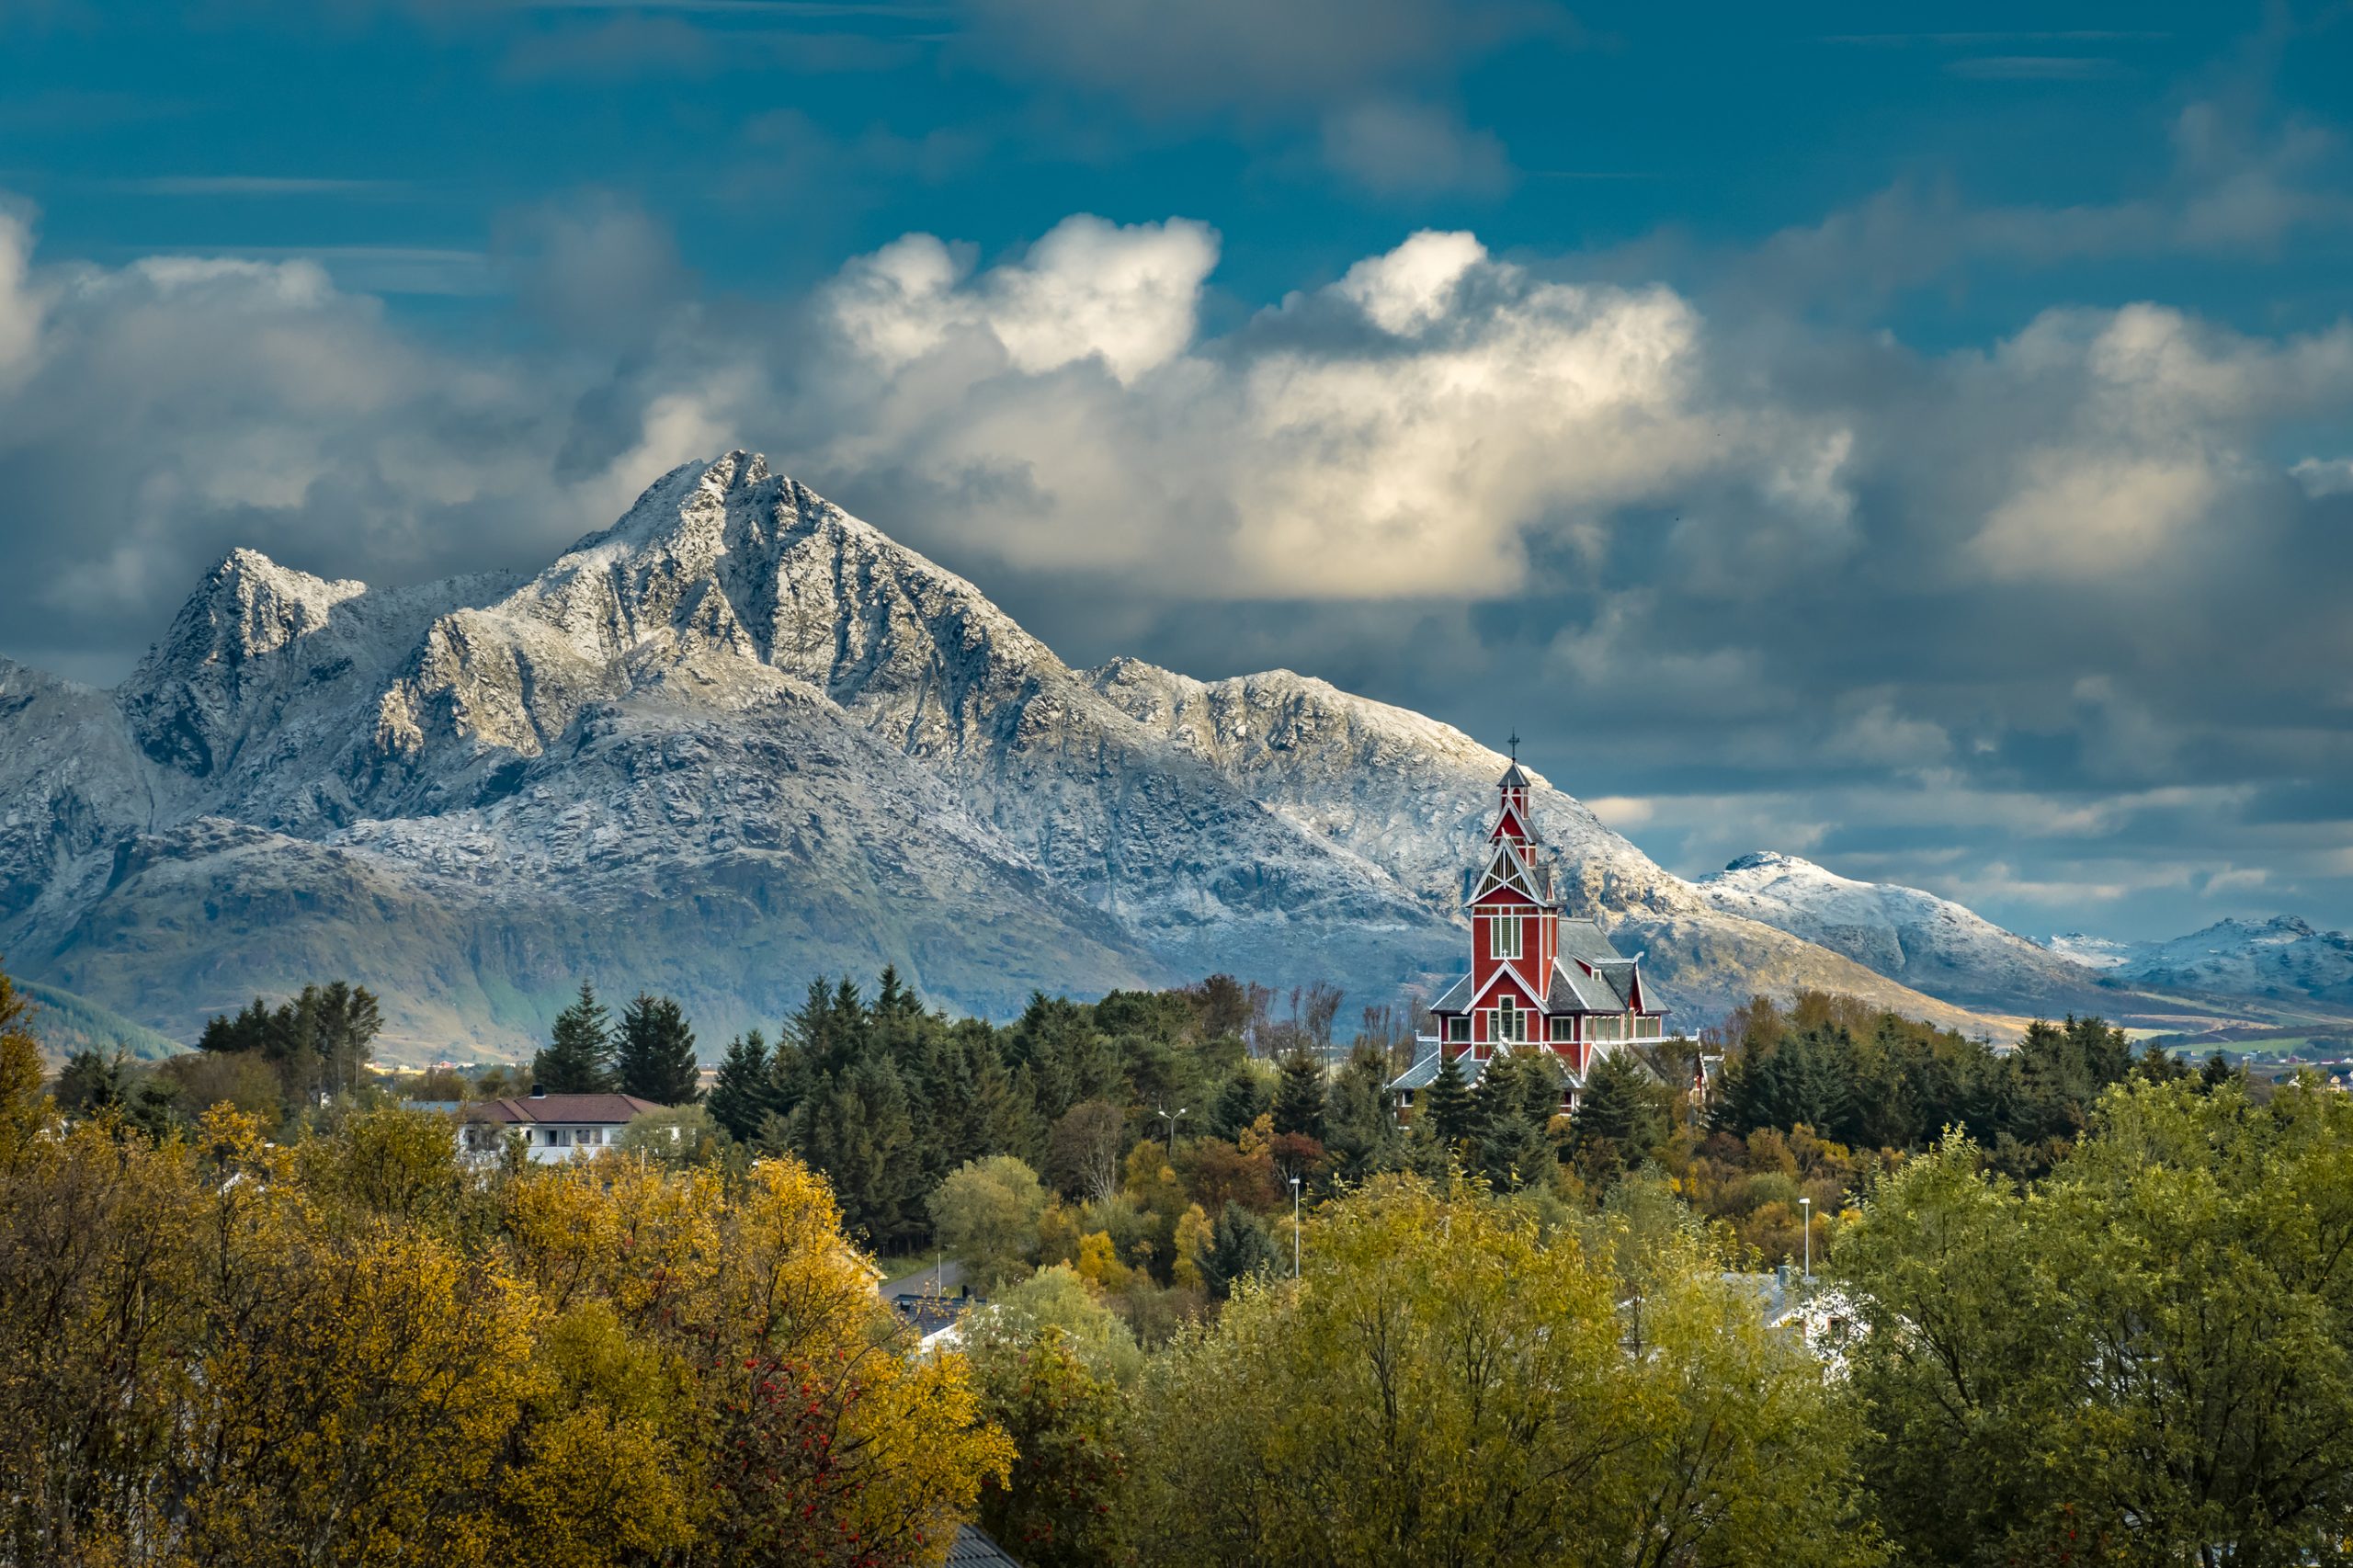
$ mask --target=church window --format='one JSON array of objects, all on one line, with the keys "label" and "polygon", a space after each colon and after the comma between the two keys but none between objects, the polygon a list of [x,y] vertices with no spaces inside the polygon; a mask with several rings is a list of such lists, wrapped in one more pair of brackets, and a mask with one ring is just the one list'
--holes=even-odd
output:
[{"label": "church window", "polygon": [[1446,1021],[1446,1037],[1449,1041],[1462,1042],[1469,1041],[1471,1038],[1471,1020],[1468,1015],[1449,1017]]},{"label": "church window", "polygon": [[1494,957],[1500,959],[1517,959],[1522,955],[1522,922],[1517,917],[1495,918],[1491,923],[1491,951]]},{"label": "church window", "polygon": [[1515,1042],[1526,1040],[1525,1015],[1518,1006],[1514,999],[1506,994],[1499,999],[1496,1011],[1498,1037],[1502,1040]]},{"label": "church window", "polygon": [[1560,1015],[1550,1017],[1550,1039],[1555,1041],[1567,1041],[1574,1039],[1575,1019],[1573,1015]]}]

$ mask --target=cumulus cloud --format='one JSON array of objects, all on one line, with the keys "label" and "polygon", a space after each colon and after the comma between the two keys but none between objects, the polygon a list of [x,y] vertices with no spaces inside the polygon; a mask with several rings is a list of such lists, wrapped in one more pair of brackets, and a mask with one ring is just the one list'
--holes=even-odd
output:
[{"label": "cumulus cloud", "polygon": [[1997,358],[2007,392],[2057,414],[2052,436],[2018,450],[2009,465],[2010,487],[1987,516],[1972,546],[1995,576],[2008,580],[2053,575],[2081,581],[2173,560],[2198,562],[2206,553],[2177,549],[2196,529],[2234,528],[2245,520],[2223,502],[2257,487],[2265,469],[2253,451],[2262,430],[2282,420],[2323,413],[2353,399],[2353,326],[2278,342],[2257,341],[2200,324],[2179,312],[2142,305],[2104,312],[2051,312],[2003,347]]},{"label": "cumulus cloud", "polygon": [[0,484],[11,529],[13,653],[51,659],[74,673],[117,674],[210,561],[233,544],[252,544],[328,573],[407,579],[506,562],[514,553],[585,529],[567,488],[551,483],[546,454],[561,441],[567,384],[558,366],[524,367],[490,354],[440,349],[389,324],[377,299],[343,292],[317,263],[158,255],[117,268],[35,266],[28,224],[0,224]]},{"label": "cumulus cloud", "polygon": [[1216,260],[1219,238],[1207,225],[1182,220],[1121,228],[1091,216],[1068,219],[1030,247],[1022,260],[992,268],[976,281],[969,276],[969,262],[932,235],[912,234],[849,266],[829,293],[833,317],[856,347],[885,372],[896,372],[941,351],[952,337],[985,336],[1017,371],[1037,374],[1092,358],[1123,385],[1172,358],[1192,341],[1201,288]]},{"label": "cumulus cloud", "polygon": [[1175,591],[1244,597],[1518,596],[1530,586],[1530,537],[1574,540],[1620,507],[1694,480],[1725,491],[1768,518],[1842,508],[1834,473],[1844,434],[1762,407],[1729,406],[1708,391],[1698,312],[1674,292],[1548,280],[1493,257],[1470,234],[1425,233],[1357,264],[1331,287],[1292,297],[1222,341],[1194,338],[1197,295],[1214,256],[1212,236],[1193,224],[1117,230],[1074,219],[1006,266],[970,275],[940,242],[917,235],[851,265],[828,298],[834,325],[875,374],[848,435],[819,454],[837,472],[889,467],[896,482],[946,497],[1016,564],[1150,564]]},{"label": "cumulus cloud", "polygon": [[2289,800],[2296,782],[2351,776],[2353,529],[2344,526],[2353,327],[2264,336],[2155,306],[2045,311],[1989,345],[1921,354],[1887,335],[1731,320],[1722,298],[1493,254],[1470,233],[1415,233],[1246,316],[1213,298],[1220,237],[1185,218],[1127,225],[1076,216],[993,262],[949,240],[911,234],[853,260],[804,298],[712,303],[642,213],[593,196],[513,218],[494,250],[538,310],[540,335],[495,348],[416,333],[310,261],[157,256],[116,267],[40,264],[24,219],[0,220],[0,488],[11,529],[7,652],[79,674],[119,675],[213,556],[244,543],[329,574],[403,581],[474,566],[536,566],[672,464],[742,443],[983,583],[1074,657],[1133,651],[1208,675],[1285,663],[1495,733],[1517,725],[1554,751],[1536,760],[1576,789],[1598,780],[1645,846],[1687,873],[1758,846],[1806,850],[1841,871],[1908,880],[2036,918],[2042,883],[2177,891],[2185,909],[2294,901],[2352,833],[2347,800]]}]

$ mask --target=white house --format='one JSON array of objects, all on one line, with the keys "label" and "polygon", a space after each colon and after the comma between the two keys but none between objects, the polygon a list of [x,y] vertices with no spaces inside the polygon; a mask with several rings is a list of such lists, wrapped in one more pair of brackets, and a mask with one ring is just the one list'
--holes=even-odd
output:
[{"label": "white house", "polygon": [[468,1103],[461,1112],[461,1143],[467,1151],[483,1157],[495,1157],[510,1133],[522,1133],[533,1162],[556,1163],[576,1157],[588,1157],[619,1140],[620,1132],[636,1115],[668,1108],[635,1096],[617,1093],[551,1094],[536,1090],[529,1096]]}]

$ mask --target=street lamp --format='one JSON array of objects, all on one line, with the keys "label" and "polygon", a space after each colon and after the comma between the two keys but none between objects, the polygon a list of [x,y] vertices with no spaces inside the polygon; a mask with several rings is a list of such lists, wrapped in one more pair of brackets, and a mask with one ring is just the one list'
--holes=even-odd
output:
[{"label": "street lamp", "polygon": [[1300,1179],[1296,1175],[1290,1178],[1294,1199],[1294,1279],[1299,1278],[1301,1270],[1300,1192]]},{"label": "street lamp", "polygon": [[1178,1121],[1184,1115],[1188,1114],[1188,1108],[1180,1108],[1173,1113],[1164,1109],[1158,1109],[1154,1113],[1168,1122],[1169,1155],[1172,1165],[1174,1157],[1174,1148]]},{"label": "street lamp", "polygon": [[1809,1195],[1801,1198],[1804,1232],[1804,1259],[1803,1277],[1805,1280],[1811,1281],[1811,1199]]}]

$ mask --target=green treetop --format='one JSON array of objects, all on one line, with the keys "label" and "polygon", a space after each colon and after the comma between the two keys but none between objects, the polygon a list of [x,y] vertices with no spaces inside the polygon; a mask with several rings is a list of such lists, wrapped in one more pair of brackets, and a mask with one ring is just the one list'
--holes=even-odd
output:
[{"label": "green treetop", "polygon": [[616,1086],[613,1043],[608,1011],[596,998],[592,986],[584,982],[574,1003],[559,1015],[552,1028],[550,1045],[536,1053],[532,1066],[532,1081],[546,1093],[608,1093]]}]

